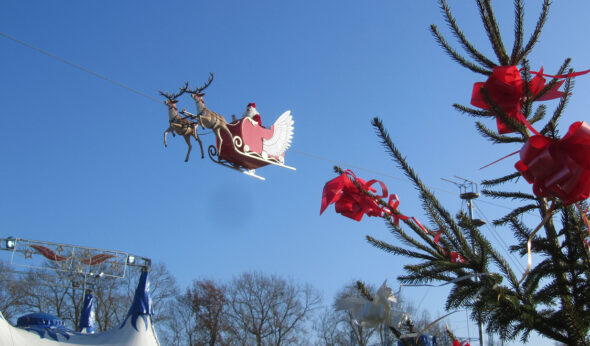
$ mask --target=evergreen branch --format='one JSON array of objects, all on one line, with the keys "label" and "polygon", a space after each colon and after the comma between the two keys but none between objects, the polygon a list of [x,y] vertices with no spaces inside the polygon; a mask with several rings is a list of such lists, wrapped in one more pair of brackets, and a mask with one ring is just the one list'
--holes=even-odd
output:
[{"label": "evergreen branch", "polygon": [[492,72],[473,63],[467,60],[454,50],[446,41],[443,36],[439,33],[438,28],[434,25],[430,26],[431,31],[435,38],[437,42],[447,53],[450,57],[464,67],[476,73],[479,73],[485,75],[491,75]]},{"label": "evergreen branch", "polygon": [[[390,232],[400,239],[406,244],[410,246],[423,251],[423,252],[431,254],[434,257],[438,257],[439,255],[437,251],[432,246],[428,247],[421,243],[417,240],[407,234],[402,228],[395,225],[395,223],[390,220],[386,220],[388,221],[388,227],[390,228]],[[413,231],[418,234],[423,233],[422,231],[418,231],[414,229]],[[406,222],[407,225],[414,226],[410,224]]]},{"label": "evergreen branch", "polygon": [[[494,50],[501,65],[505,66],[509,64],[509,58],[504,46],[501,36],[499,28],[491,5],[490,0],[478,0],[478,5],[482,3],[485,10],[485,17],[487,21],[483,23],[489,25],[489,30],[493,39],[491,40]],[[488,30],[487,25],[485,30]],[[482,20],[484,17],[482,13]]]},{"label": "evergreen branch", "polygon": [[413,251],[389,244],[383,241],[377,240],[367,234],[366,238],[369,243],[373,246],[387,252],[408,257],[419,258],[431,261],[437,260],[437,258]]},{"label": "evergreen branch", "polygon": [[415,172],[407,163],[399,151],[392,142],[390,137],[379,118],[374,118],[372,124],[381,140],[382,144],[403,171],[406,176],[412,181],[415,187],[419,190],[422,201],[428,200],[441,217],[450,227],[454,235],[461,245],[461,249],[469,249],[469,246],[460,230],[452,217],[440,204],[436,198],[422,183]]},{"label": "evergreen branch", "polygon": [[497,144],[512,143],[524,143],[525,141],[522,137],[514,137],[497,134],[496,132],[488,128],[480,122],[476,122],[476,129],[482,136],[487,138],[490,141]]},{"label": "evergreen branch", "polygon": [[513,47],[510,60],[510,65],[517,65],[518,63],[517,58],[518,60],[519,53],[522,48],[523,38],[523,31],[524,11],[521,0],[514,0],[515,10],[515,20],[514,31],[515,35]]},{"label": "evergreen branch", "polygon": [[[453,278],[449,276],[438,273],[433,273],[427,274],[423,272],[418,273],[420,274],[413,274],[401,275],[396,278],[400,283],[408,285],[419,285],[428,284],[434,281],[448,282],[453,280]],[[406,266],[403,267],[406,269]]]},{"label": "evergreen branch", "polygon": [[546,106],[544,105],[539,105],[536,112],[535,113],[529,120],[529,124],[533,124],[543,119],[546,113]]},{"label": "evergreen branch", "polygon": [[490,254],[491,258],[497,265],[504,275],[510,282],[514,290],[516,290],[515,295],[519,294],[519,288],[518,279],[512,269],[503,256],[500,255],[495,249],[491,249]]},{"label": "evergreen branch", "polygon": [[514,200],[517,199],[526,200],[531,201],[529,200],[536,201],[537,197],[533,195],[520,192],[495,191],[485,189],[481,191],[485,195],[494,198],[510,198]]},{"label": "evergreen branch", "polygon": [[503,225],[509,222],[513,218],[515,218],[522,214],[531,210],[538,209],[538,205],[534,204],[529,204],[524,206],[514,209],[514,210],[503,217],[497,220],[494,220],[493,223],[496,226]]},{"label": "evergreen branch", "polygon": [[520,53],[517,61],[519,61],[526,57],[531,51],[538,40],[542,29],[546,21],[548,13],[549,8],[551,3],[550,0],[544,0],[539,18],[536,24],[535,29],[524,49]]},{"label": "evergreen branch", "polygon": [[373,297],[372,296],[368,290],[365,285],[362,281],[356,281],[356,286],[359,291],[367,300],[372,301],[373,301]]},{"label": "evergreen branch", "polygon": [[458,111],[464,114],[467,114],[474,117],[487,117],[487,118],[496,116],[487,110],[476,109],[463,106],[459,104],[453,104],[453,107]]},{"label": "evergreen branch", "polygon": [[549,133],[549,137],[556,138],[557,134],[557,127],[559,119],[561,116],[563,111],[569,100],[571,90],[572,90],[574,82],[573,79],[568,78],[564,84],[564,93],[560,100],[559,104],[554,112],[552,117],[541,131],[541,134],[545,134]]},{"label": "evergreen branch", "polygon": [[493,186],[501,184],[511,180],[519,178],[521,176],[519,172],[515,172],[500,178],[489,180],[484,180],[480,183],[484,186]]},{"label": "evergreen branch", "polygon": [[[532,232],[532,230],[527,227],[520,221],[516,218],[512,218],[510,221],[510,226],[516,238],[520,245],[510,247],[510,251],[514,252],[517,251],[526,251],[526,243]],[[520,252],[523,253],[525,252]]]},{"label": "evergreen branch", "polygon": [[479,62],[479,63],[492,69],[492,68],[496,67],[496,64],[486,57],[475,48],[466,38],[463,33],[458,26],[452,14],[448,5],[445,0],[440,0],[440,6],[444,14],[446,22],[452,30],[455,37],[459,40],[463,47],[469,54],[473,58]]}]

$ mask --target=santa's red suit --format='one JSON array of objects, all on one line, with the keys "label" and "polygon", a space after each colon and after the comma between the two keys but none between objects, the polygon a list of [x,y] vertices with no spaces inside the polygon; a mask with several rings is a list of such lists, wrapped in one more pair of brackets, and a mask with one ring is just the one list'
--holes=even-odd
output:
[{"label": "santa's red suit", "polygon": [[247,106],[245,113],[243,114],[243,118],[248,118],[255,122],[260,126],[262,127],[260,115],[256,109],[256,104],[254,103],[249,103]]}]

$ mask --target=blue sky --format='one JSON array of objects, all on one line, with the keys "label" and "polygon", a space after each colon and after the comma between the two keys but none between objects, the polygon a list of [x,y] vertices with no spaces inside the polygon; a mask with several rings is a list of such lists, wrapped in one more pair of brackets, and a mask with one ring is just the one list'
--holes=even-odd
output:
[{"label": "blue sky", "polygon": [[[334,177],[331,160],[367,169],[354,169],[361,178],[381,180],[401,198],[400,211],[424,219],[415,191],[382,150],[369,122],[375,116],[381,117],[399,149],[453,213],[462,208],[454,186],[439,179],[457,175],[476,181],[513,171],[515,156],[480,172],[477,168],[515,150],[518,146],[493,146],[476,135],[472,120],[453,111],[452,103],[469,104],[473,82],[485,80],[453,63],[435,43],[427,27],[436,23],[452,42],[435,1],[159,1],[5,1],[0,4],[0,31],[160,100],[157,90],[175,91],[186,80],[200,85],[212,71],[216,76],[205,97],[209,108],[228,118],[242,114],[248,102],[256,102],[264,124],[272,123],[284,110],[291,110],[295,121],[294,150],[286,152],[286,163],[297,168],[295,172],[272,166],[256,171],[267,179],[264,183],[201,159],[195,149],[189,163],[183,162],[186,148],[183,139],[169,137],[169,148],[163,147],[162,132],[169,126],[165,106],[0,36],[0,128],[4,129],[0,142],[0,235],[89,246],[136,253],[167,264],[182,286],[199,277],[227,280],[249,269],[275,273],[314,285],[322,292],[327,305],[341,286],[357,278],[378,285],[386,278],[393,287],[407,259],[388,255],[366,244],[365,235],[393,241],[381,220],[368,218],[359,223],[336,214],[332,208],[319,217],[322,185]],[[577,70],[590,68],[590,51],[586,42],[589,23],[582,14],[590,9],[587,1],[555,2],[541,40],[530,59],[533,70],[543,65],[547,73],[555,72],[566,56]],[[474,3],[450,1],[458,22],[475,45],[491,56]],[[580,77],[560,128],[563,134],[571,122],[584,119],[590,102],[588,77]],[[436,315],[443,311],[446,289],[406,288],[403,293]],[[507,47],[512,45],[512,2],[503,2],[495,7]],[[489,219],[507,212],[502,206],[481,197],[478,205]],[[539,13],[540,1],[527,1],[526,38]],[[448,319],[458,335],[468,335],[463,312]],[[194,112],[194,102],[185,96],[179,106]],[[211,135],[202,137],[205,148],[214,141]],[[499,236],[509,240],[508,230],[497,230]]]}]

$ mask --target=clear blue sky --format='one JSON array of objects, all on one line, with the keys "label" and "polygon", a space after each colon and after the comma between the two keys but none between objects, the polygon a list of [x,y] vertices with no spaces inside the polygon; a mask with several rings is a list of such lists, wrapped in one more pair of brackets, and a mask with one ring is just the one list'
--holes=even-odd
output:
[{"label": "clear blue sky", "polygon": [[[408,260],[384,253],[366,244],[365,235],[393,241],[381,220],[368,218],[359,223],[335,214],[332,208],[319,217],[320,196],[324,183],[333,178],[332,163],[301,152],[356,166],[382,174],[354,169],[361,178],[381,180],[402,199],[400,211],[424,219],[414,190],[381,149],[369,121],[375,116],[381,117],[398,147],[453,213],[462,208],[454,186],[439,179],[459,175],[476,181],[513,171],[514,157],[481,172],[477,168],[519,148],[512,146],[493,146],[476,135],[472,120],[453,111],[451,103],[469,104],[473,82],[485,80],[453,63],[434,42],[427,27],[436,23],[452,42],[435,1],[4,1],[0,3],[0,31],[159,99],[157,90],[174,90],[184,82],[203,83],[211,71],[216,75],[206,97],[208,107],[229,119],[232,114],[242,114],[247,103],[256,102],[265,124],[272,123],[284,110],[292,110],[295,122],[294,150],[286,153],[286,163],[297,168],[296,172],[270,166],[257,172],[268,179],[264,183],[201,159],[195,149],[189,163],[182,162],[187,148],[181,137],[171,138],[165,150],[161,135],[168,125],[166,107],[0,36],[0,192],[0,235],[89,246],[136,253],[167,264],[182,286],[199,277],[226,280],[245,271],[257,270],[311,283],[323,293],[326,304],[330,304],[336,291],[355,278],[377,285],[387,278],[392,287]],[[533,70],[543,65],[548,73],[555,72],[565,57],[571,57],[577,70],[590,68],[590,50],[587,43],[589,3],[583,1],[555,2],[539,46],[530,57]],[[450,1],[457,19],[470,39],[491,56],[474,3]],[[561,127],[563,134],[571,122],[588,118],[590,79],[580,77]],[[446,289],[406,288],[403,293],[435,315],[443,311]],[[512,2],[496,5],[506,45],[512,47]],[[478,204],[489,219],[501,215],[507,210],[482,197]],[[527,1],[527,38],[538,15],[540,1]],[[463,312],[448,318],[458,335],[468,335]],[[194,102],[182,98],[180,105],[194,112]],[[205,147],[213,143],[212,135],[202,137]],[[508,230],[497,230],[502,238],[509,239]],[[553,343],[540,339],[537,345]]]}]

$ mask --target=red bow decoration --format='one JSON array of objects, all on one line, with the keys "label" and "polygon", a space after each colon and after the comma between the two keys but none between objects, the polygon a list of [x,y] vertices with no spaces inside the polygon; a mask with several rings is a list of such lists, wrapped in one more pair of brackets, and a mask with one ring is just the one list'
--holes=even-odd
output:
[{"label": "red bow decoration", "polygon": [[[496,104],[510,117],[521,123],[525,124],[534,133],[538,134],[527,121],[521,111],[521,102],[523,98],[530,97],[535,98],[545,86],[545,81],[544,76],[555,78],[568,78],[575,77],[590,72],[590,70],[570,74],[553,76],[543,74],[543,68],[538,72],[531,71],[535,76],[528,84],[529,95],[524,95],[524,83],[520,72],[516,66],[500,66],[493,68],[492,74],[486,82],[479,82],[474,84],[471,102],[472,105],[483,109],[489,110],[490,106],[486,101],[481,91],[482,87],[485,88],[491,100]],[[548,91],[542,96],[534,101],[541,101],[555,99],[563,96],[563,92],[557,90],[564,82],[563,80],[558,82]],[[497,127],[500,134],[510,133],[514,131],[506,125],[500,118],[497,118]]]},{"label": "red bow decoration", "polygon": [[537,196],[548,197],[554,196],[560,198],[566,206],[590,197],[590,125],[584,122],[576,122],[571,125],[567,134],[560,140],[556,140],[540,135],[530,137],[521,150],[520,155],[521,160],[516,163],[515,167],[528,182],[533,184],[533,191]]},{"label": "red bow decoration", "polygon": [[[400,213],[397,209],[400,203],[398,196],[394,194],[390,194],[387,207],[381,205],[379,199],[384,198],[388,196],[388,190],[384,183],[374,179],[367,182],[359,178],[350,170],[346,170],[344,173],[326,183],[323,190],[320,215],[324,212],[329,205],[334,203],[336,212],[357,221],[361,220],[364,214],[381,217],[385,214],[389,215],[393,218],[395,225],[398,225],[400,220],[406,221],[411,219],[423,232],[434,237],[434,242],[441,248],[445,255],[449,252],[445,249],[439,245],[439,241],[442,231],[432,232],[428,230],[414,217],[409,217]],[[353,181],[360,185],[362,190],[374,193],[378,192],[371,186],[378,182],[381,187],[383,193],[374,197],[368,196],[355,185]],[[456,252],[450,252],[450,259],[452,263],[461,262],[465,262],[460,253]]]},{"label": "red bow decoration", "polygon": [[375,180],[371,180],[367,182],[355,176],[351,170],[347,170],[342,174],[324,185],[320,216],[330,204],[335,203],[336,212],[357,221],[361,220],[364,214],[371,216],[382,216],[383,211],[381,206],[376,199],[366,195],[356,187],[349,177],[349,176],[360,185],[365,190],[376,194],[376,189],[370,187],[376,183],[380,183],[382,190],[382,196],[377,196],[380,198],[386,197],[388,193],[386,186],[382,182]]}]

